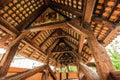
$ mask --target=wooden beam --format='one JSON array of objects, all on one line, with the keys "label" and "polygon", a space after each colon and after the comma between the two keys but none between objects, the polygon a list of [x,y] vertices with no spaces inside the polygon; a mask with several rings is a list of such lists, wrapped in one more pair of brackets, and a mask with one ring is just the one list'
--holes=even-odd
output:
[{"label": "wooden beam", "polygon": [[82,63],[80,63],[79,66],[80,70],[84,73],[87,78],[91,80],[101,80],[96,72],[92,71],[88,66]]},{"label": "wooden beam", "polygon": [[72,22],[73,26],[72,24],[73,29],[74,29],[79,32],[81,32],[88,36],[88,43],[90,47],[93,52],[93,57],[94,55],[97,70],[101,80],[107,80],[107,77],[110,71],[114,70],[113,67],[113,66],[109,57],[105,49],[97,40],[94,36],[93,32],[89,29],[90,30],[87,30],[83,28],[78,25],[76,25],[73,23]]},{"label": "wooden beam", "polygon": [[53,44],[49,46],[49,48],[45,51],[48,52],[52,52],[52,51],[60,40],[61,39],[56,39]]},{"label": "wooden beam", "polygon": [[57,3],[53,1],[50,3],[50,6],[52,6],[58,9],[61,9],[65,11],[70,13],[79,17],[83,15],[82,14],[80,10],[73,8],[69,6],[64,5],[59,3]]},{"label": "wooden beam", "polygon": [[64,42],[73,48],[74,50],[77,49],[77,46],[69,41],[65,39],[64,38]]},{"label": "wooden beam", "polygon": [[52,78],[54,79],[52,80],[57,80],[57,77],[51,69],[49,66],[48,69]]},{"label": "wooden beam", "polygon": [[70,21],[66,24],[75,30],[80,34],[86,37],[88,37],[88,34],[85,34],[88,32],[86,30],[82,28],[79,24],[76,24],[76,20],[71,20],[73,21]]},{"label": "wooden beam", "polygon": [[58,32],[56,30],[50,34],[39,46],[40,48],[45,45],[43,44],[46,43],[51,37],[52,36],[56,34]]},{"label": "wooden beam", "polygon": [[0,24],[1,24],[0,28],[1,28],[6,31],[10,33],[8,34],[19,35],[19,31],[13,26],[6,21],[6,20],[1,17],[0,18]]},{"label": "wooden beam", "polygon": [[23,21],[22,22],[21,24],[17,26],[18,30],[22,31],[24,28],[29,28],[30,26],[33,22],[34,21],[45,11],[48,7],[47,5],[43,5],[34,12],[30,15]]},{"label": "wooden beam", "polygon": [[46,65],[42,66],[41,66],[30,70],[20,74],[13,76],[7,78],[7,77],[1,80],[23,80],[33,75],[42,71],[46,68]]},{"label": "wooden beam", "polygon": [[37,26],[30,26],[32,27],[25,30],[24,31],[28,30],[29,31],[34,32],[46,30],[56,29],[68,27],[67,26],[65,22],[61,22],[59,23],[48,24]]},{"label": "wooden beam", "polygon": [[96,66],[95,62],[88,62],[86,65],[90,67],[96,67]]},{"label": "wooden beam", "polygon": [[95,60],[97,70],[99,75],[101,79],[102,80],[107,80],[108,76],[110,72],[110,71],[114,70],[113,65],[110,59],[110,58],[107,53],[105,49],[97,40],[94,36],[93,31],[92,33],[89,29],[89,34],[88,43],[90,47],[93,52],[93,56]]},{"label": "wooden beam", "polygon": [[12,63],[12,59],[13,59],[16,52],[19,44],[20,42],[28,32],[24,32],[26,33],[23,33],[20,35],[13,41],[12,42],[9,46],[6,53],[5,54],[5,55],[2,59],[0,63],[1,66],[0,71],[0,78],[4,77],[6,75],[10,65],[11,61]]},{"label": "wooden beam", "polygon": [[0,8],[1,8],[7,4],[9,2],[13,0],[0,0]]},{"label": "wooden beam", "polygon": [[56,7],[50,6],[49,7],[56,12],[61,15],[65,18],[66,18],[67,22],[68,21],[72,19],[66,15],[58,10],[56,9],[54,8]]},{"label": "wooden beam", "polygon": [[82,51],[82,50],[84,43],[85,37],[82,35],[80,35],[79,43],[78,52],[79,53],[83,52]]},{"label": "wooden beam", "polygon": [[84,20],[85,23],[90,23],[91,22],[91,18],[93,14],[94,7],[96,2],[96,0],[86,0],[87,2],[86,6],[85,4],[86,7],[85,7]]}]

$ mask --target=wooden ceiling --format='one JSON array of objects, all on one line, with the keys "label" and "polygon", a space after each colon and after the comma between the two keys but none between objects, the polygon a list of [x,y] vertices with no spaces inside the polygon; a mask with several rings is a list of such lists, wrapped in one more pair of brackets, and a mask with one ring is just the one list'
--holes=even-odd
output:
[{"label": "wooden ceiling", "polygon": [[[120,0],[96,0],[98,1],[90,0],[39,0],[1,0],[0,3],[0,47],[6,48],[6,49],[19,37],[23,34],[24,36],[20,42],[19,46],[17,50],[17,53],[28,58],[33,59],[37,61],[44,62],[46,62],[47,55],[50,54],[50,64],[54,66],[56,65],[63,64],[67,65],[70,64],[74,64],[77,62],[77,58],[84,63],[85,63],[89,62],[92,58],[92,52],[90,48],[89,47],[87,40],[87,36],[79,32],[68,24],[68,22],[73,22],[84,27],[93,31],[96,38],[103,46],[105,46],[111,42],[120,32]],[[83,15],[85,18],[84,22],[83,20]],[[88,24],[90,27],[87,26]]]}]

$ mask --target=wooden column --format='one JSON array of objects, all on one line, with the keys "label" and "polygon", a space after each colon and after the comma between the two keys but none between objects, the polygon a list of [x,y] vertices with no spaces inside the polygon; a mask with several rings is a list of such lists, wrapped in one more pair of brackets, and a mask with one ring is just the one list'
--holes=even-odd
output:
[{"label": "wooden column", "polygon": [[24,72],[20,74],[20,73],[7,77],[3,79],[0,79],[1,80],[24,80],[29,77],[35,74],[43,71],[46,67],[46,65],[42,65],[44,66],[37,67],[33,69],[25,71]]},{"label": "wooden column", "polygon": [[62,65],[61,63],[60,70],[60,80],[62,80]]},{"label": "wooden column", "polygon": [[93,71],[86,65],[82,63],[80,63],[79,66],[80,70],[84,73],[87,78],[91,80],[100,80],[100,79],[97,73]]},{"label": "wooden column", "polygon": [[23,33],[16,38],[9,46],[6,53],[5,54],[0,63],[0,67],[1,65],[0,70],[0,78],[4,77],[7,73],[8,70],[11,63],[18,48],[20,42],[28,32],[25,32]]},{"label": "wooden column", "polygon": [[113,65],[110,59],[110,58],[107,53],[104,47],[99,43],[98,42],[96,38],[94,36],[93,32],[89,31],[89,34],[88,43],[90,46],[93,52],[93,54],[95,61],[97,70],[99,75],[101,79],[102,80],[107,80],[108,76],[110,72],[110,71],[114,70]]},{"label": "wooden column", "polygon": [[[93,52],[93,57],[94,57],[97,70],[100,77],[100,80],[107,80],[108,74],[109,76],[110,71],[114,70],[113,65],[110,59],[110,58],[107,53],[105,49],[97,40],[94,36],[93,32],[89,29],[90,30],[85,29],[78,24],[73,23],[73,21],[72,21],[67,24],[78,32],[83,34],[84,35],[88,35],[86,36],[88,39],[87,38],[88,42],[88,43],[90,47]],[[87,27],[89,27],[88,25]]]},{"label": "wooden column", "polygon": [[66,69],[66,79],[69,79],[69,68],[67,64]]}]

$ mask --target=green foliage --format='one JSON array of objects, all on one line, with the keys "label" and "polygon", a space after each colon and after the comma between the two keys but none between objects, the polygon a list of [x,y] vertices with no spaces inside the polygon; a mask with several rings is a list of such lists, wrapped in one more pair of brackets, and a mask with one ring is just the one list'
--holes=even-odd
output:
[{"label": "green foliage", "polygon": [[109,46],[106,47],[108,48],[106,48],[109,54],[113,64],[116,70],[120,70],[120,43],[119,39],[115,39]]}]

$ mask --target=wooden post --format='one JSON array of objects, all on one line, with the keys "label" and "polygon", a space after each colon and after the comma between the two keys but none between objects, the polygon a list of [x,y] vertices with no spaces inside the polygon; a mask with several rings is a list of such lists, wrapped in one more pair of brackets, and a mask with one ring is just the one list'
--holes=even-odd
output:
[{"label": "wooden post", "polygon": [[96,38],[94,36],[93,32],[89,31],[89,36],[88,41],[89,45],[91,48],[93,52],[94,59],[95,59],[96,66],[98,73],[100,76],[101,80],[107,80],[108,76],[111,70],[112,72],[114,70],[113,65],[110,59],[110,58],[107,53],[104,47],[99,43],[98,42]]},{"label": "wooden post", "polygon": [[[111,70],[112,72],[114,70],[114,68],[109,56],[108,55],[105,49],[97,40],[94,36],[93,32],[89,29],[90,30],[84,29],[82,26],[81,28],[79,24],[74,24],[73,22],[75,21],[72,21],[67,24],[78,32],[83,34],[84,35],[88,35],[85,37],[88,37],[88,43],[90,47],[93,52],[93,57],[94,57],[97,70],[100,77],[100,80],[107,80],[108,76]],[[87,27],[89,27],[88,25]]]},{"label": "wooden post", "polygon": [[91,80],[100,80],[100,79],[97,73],[93,71],[86,65],[82,63],[80,63],[79,66],[80,70],[85,74],[85,76]]},{"label": "wooden post", "polygon": [[69,68],[67,64],[66,69],[66,79],[69,79]]},{"label": "wooden post", "polygon": [[28,32],[29,31],[25,32],[20,35],[10,44],[8,49],[7,50],[7,51],[1,61],[0,64],[1,68],[0,66],[0,78],[4,77],[7,73],[8,70],[13,58],[14,58],[14,56],[18,48],[20,42]]},{"label": "wooden post", "polygon": [[62,65],[61,63],[60,70],[60,80],[62,80]]}]

